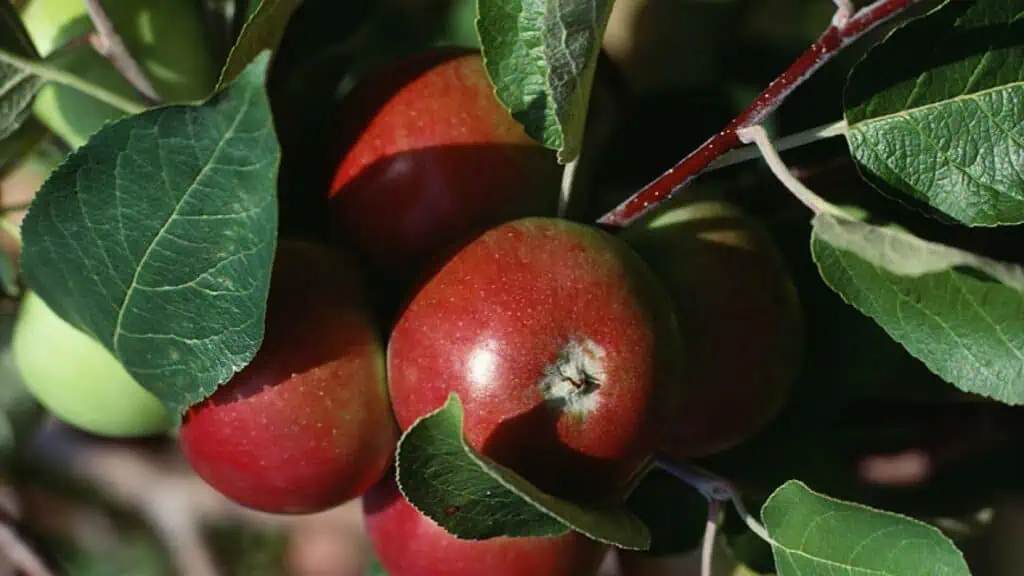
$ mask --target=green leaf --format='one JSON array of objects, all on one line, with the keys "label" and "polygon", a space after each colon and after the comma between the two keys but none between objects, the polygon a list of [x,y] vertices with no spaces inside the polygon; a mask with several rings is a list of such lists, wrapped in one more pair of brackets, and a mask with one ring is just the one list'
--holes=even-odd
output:
[{"label": "green leaf", "polygon": [[812,254],[826,283],[857,309],[874,319],[890,336],[927,365],[929,369],[958,388],[1010,404],[1024,404],[1024,321],[1024,268],[992,260],[958,249],[918,238],[902,230],[820,214],[813,219]]},{"label": "green leaf", "polygon": [[901,27],[867,54],[852,72],[844,92],[849,146],[866,177],[882,190],[926,204],[968,225],[994,225],[1024,222],[1024,66],[1024,0],[960,0],[947,2],[932,12]]},{"label": "green leaf", "polygon": [[599,541],[631,549],[646,549],[650,543],[650,535],[643,523],[619,503],[597,508],[586,508],[545,494],[514,472],[490,460],[467,445],[463,436],[463,407],[457,395],[452,393],[443,407],[419,420],[406,431],[399,443],[397,455],[397,479],[402,493],[414,507],[457,537],[471,541],[503,536],[556,536],[575,530]]},{"label": "green leaf", "polygon": [[960,551],[938,529],[907,517],[833,499],[814,492],[798,481],[791,480],[775,491],[761,509],[762,520],[771,537],[778,576],[832,576],[839,574],[854,576],[939,576],[970,575],[969,569]]},{"label": "green leaf", "polygon": [[560,162],[570,162],[579,155],[593,78],[604,32],[613,6],[614,0],[479,0],[477,27],[486,67],[499,99],[525,127],[527,133],[547,147],[558,151]]},{"label": "green leaf", "polygon": [[[30,114],[35,95],[43,84],[42,79],[17,66],[6,62],[0,57],[0,140],[4,139],[17,130]],[[38,54],[17,12],[7,0],[0,0],[0,52],[26,58],[38,58]]]},{"label": "green leaf", "polygon": [[264,50],[275,50],[279,45],[283,37],[289,20],[294,12],[302,4],[302,0],[262,0],[256,10],[249,18],[229,54],[215,90],[219,91],[229,84]]},{"label": "green leaf", "polygon": [[108,124],[53,172],[36,196],[23,223],[22,278],[62,317],[104,344],[140,383],[177,412],[206,397],[250,361],[261,343],[277,223],[276,182],[280,152],[273,129],[264,83],[270,53],[261,54],[227,89],[202,105],[178,105],[156,108]]}]

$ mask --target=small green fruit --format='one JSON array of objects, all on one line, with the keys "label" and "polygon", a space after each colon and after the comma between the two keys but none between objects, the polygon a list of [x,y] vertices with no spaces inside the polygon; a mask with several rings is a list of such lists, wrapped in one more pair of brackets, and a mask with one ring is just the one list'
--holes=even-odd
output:
[{"label": "small green fruit", "polygon": [[[215,85],[218,72],[196,2],[180,0],[105,0],[104,6],[125,46],[142,68],[157,93],[165,103],[192,101],[206,97]],[[38,118],[71,146],[77,148],[106,123],[124,116],[122,111],[70,87],[49,83],[38,93],[33,109]],[[39,53],[45,57],[67,42],[94,30],[83,0],[30,0],[22,10],[22,19]],[[136,91],[108,60],[86,44],[53,61],[55,66],[124,97],[141,101]]]},{"label": "small green fruit", "polygon": [[34,292],[27,292],[22,300],[11,341],[14,362],[27,387],[42,405],[61,421],[87,432],[106,437],[139,437],[167,432],[173,425],[171,414],[156,397],[136,382],[115,357],[102,345],[61,318]]}]

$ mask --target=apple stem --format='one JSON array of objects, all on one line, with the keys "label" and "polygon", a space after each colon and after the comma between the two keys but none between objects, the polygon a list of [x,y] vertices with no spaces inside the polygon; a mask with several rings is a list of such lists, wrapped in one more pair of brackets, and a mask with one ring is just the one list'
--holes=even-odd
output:
[{"label": "apple stem", "polygon": [[742,144],[738,130],[759,124],[785,101],[794,90],[843,49],[870,31],[899,15],[922,0],[878,0],[867,6],[855,11],[848,0],[838,0],[838,12],[830,24],[813,44],[759,94],[747,108],[724,128],[672,167],[615,208],[598,219],[598,224],[610,227],[625,227],[674,195],[702,172],[719,157]]},{"label": "apple stem", "polygon": [[701,554],[701,576],[712,576],[713,558],[714,548],[718,530],[722,508],[722,502],[716,499],[708,499],[708,512]]},{"label": "apple stem", "polygon": [[84,0],[87,11],[98,34],[90,36],[91,44],[96,51],[107,58],[129,83],[151,104],[157,104],[160,99],[155,89],[138,63],[132,56],[122,40],[110,18],[99,0]]},{"label": "apple stem", "polygon": [[54,67],[45,61],[33,58],[25,58],[0,49],[0,63],[5,63],[38,76],[43,79],[73,88],[114,107],[128,114],[135,114],[144,111],[147,107],[131,99],[125,98],[111,91],[83,79],[76,75]]},{"label": "apple stem", "polygon": [[839,208],[835,207],[813,192],[792,174],[776,150],[763,126],[757,125],[741,129],[737,133],[741,140],[746,143],[753,142],[756,146],[772,172],[781,183],[803,204],[816,214],[825,213],[838,216],[844,215]]}]

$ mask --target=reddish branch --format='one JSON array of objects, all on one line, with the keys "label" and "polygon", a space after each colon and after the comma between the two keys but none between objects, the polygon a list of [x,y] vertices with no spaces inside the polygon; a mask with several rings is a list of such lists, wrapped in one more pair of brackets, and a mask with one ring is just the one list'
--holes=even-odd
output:
[{"label": "reddish branch", "polygon": [[802,83],[844,48],[871,30],[895,17],[921,0],[878,0],[845,19],[836,19],[808,49],[764,90],[745,110],[724,128],[666,172],[598,220],[599,224],[612,227],[625,227],[673,195],[707,168],[715,159],[742,144],[737,131],[760,123],[770,114]]}]

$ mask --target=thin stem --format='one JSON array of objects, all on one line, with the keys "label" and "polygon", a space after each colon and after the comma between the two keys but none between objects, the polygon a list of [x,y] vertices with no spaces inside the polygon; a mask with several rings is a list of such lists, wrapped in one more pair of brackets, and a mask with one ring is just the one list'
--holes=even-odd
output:
[{"label": "thin stem", "polygon": [[839,213],[837,209],[813,192],[791,173],[770,140],[766,131],[763,127],[758,125],[745,128],[738,131],[738,135],[743,142],[753,142],[756,146],[774,175],[793,195],[816,214],[821,213]]},{"label": "thin stem", "polygon": [[747,108],[721,131],[707,140],[693,152],[631,197],[598,220],[599,224],[612,227],[625,227],[670,197],[700,174],[717,158],[743,143],[737,135],[737,130],[758,124],[782,104],[795,89],[843,49],[871,30],[897,16],[921,0],[878,0],[848,16],[840,17],[844,7],[849,8],[849,2],[841,2],[839,13],[818,39],[793,63],[761,92]]},{"label": "thin stem", "polygon": [[712,576],[714,547],[717,534],[722,506],[721,501],[714,499],[708,500],[708,512],[701,554],[701,576]]},{"label": "thin stem", "polygon": [[727,480],[709,471],[686,462],[676,462],[663,459],[658,459],[656,466],[666,471],[694,487],[699,491],[710,501],[731,502],[739,515],[751,531],[767,543],[771,544],[775,542],[765,528],[746,508],[737,489]]},{"label": "thin stem", "polygon": [[[809,130],[793,134],[774,141],[774,148],[781,152],[830,138],[847,134],[848,126],[844,119],[830,124],[816,127]],[[742,148],[738,148],[720,156],[707,167],[704,172],[714,171],[747,161],[760,158],[762,154],[756,146],[747,146]]]},{"label": "thin stem", "polygon": [[52,67],[40,60],[25,58],[0,50],[0,62],[6,63],[29,72],[45,80],[50,81],[76,89],[120,110],[127,114],[136,114],[146,110],[145,106],[85,80],[73,74]]},{"label": "thin stem", "polygon": [[22,238],[20,228],[17,224],[5,216],[0,216],[0,231],[3,231],[13,239],[20,245],[22,242]]},{"label": "thin stem", "polygon": [[579,164],[579,156],[564,166],[557,215],[563,219],[566,215],[575,185],[577,171]]},{"label": "thin stem", "polygon": [[17,570],[17,573],[27,576],[51,576],[55,575],[46,565],[40,556],[34,552],[9,524],[3,522],[0,526],[0,552],[7,563]]},{"label": "thin stem", "polygon": [[764,526],[749,512],[739,495],[735,495],[732,501],[737,513],[741,518],[750,530],[765,542],[771,544],[775,543],[773,539],[769,534]]},{"label": "thin stem", "polygon": [[158,103],[160,99],[155,89],[138,63],[131,55],[99,0],[84,0],[88,14],[98,34],[92,37],[93,41],[93,46],[100,54],[104,55],[131,85],[147,100],[152,104]]},{"label": "thin stem", "polygon": [[31,200],[7,205],[0,207],[0,215],[9,214],[14,212],[18,212],[26,210],[31,206]]}]

